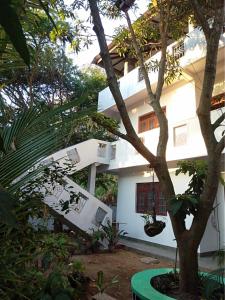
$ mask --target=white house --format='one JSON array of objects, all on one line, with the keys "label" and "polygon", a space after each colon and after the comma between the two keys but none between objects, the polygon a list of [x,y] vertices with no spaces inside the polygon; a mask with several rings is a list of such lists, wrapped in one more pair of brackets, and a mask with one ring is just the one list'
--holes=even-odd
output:
[{"label": "white house", "polygon": [[[202,158],[206,157],[206,150],[200,131],[196,110],[198,104],[205,61],[206,47],[205,39],[202,31],[189,25],[188,33],[183,39],[169,45],[168,50],[179,59],[183,71],[182,76],[171,84],[163,87],[162,102],[169,124],[169,138],[167,152],[167,160],[170,172],[175,188],[176,193],[183,193],[187,187],[189,178],[183,175],[175,176],[175,171],[179,160]],[[140,240],[171,247],[176,247],[176,244],[168,214],[166,213],[164,200],[160,195],[160,188],[154,174],[155,187],[158,192],[156,198],[156,207],[157,219],[166,221],[166,226],[162,233],[150,239],[144,232],[144,223],[141,217],[149,205],[146,193],[151,191],[153,175],[149,170],[147,161],[125,140],[120,139],[111,144],[111,159],[106,170],[118,175],[117,221],[122,229],[126,229],[129,238]],[[118,74],[122,75],[119,80],[120,89],[134,127],[147,147],[155,154],[159,131],[158,124],[154,113],[148,102],[145,84],[138,67],[130,66],[128,62],[118,56],[112,43],[109,47],[115,70]],[[220,247],[225,247],[225,187],[220,184],[215,202],[215,208],[209,219],[207,227],[199,249],[200,254],[216,250]],[[216,80],[213,95],[218,97],[212,99],[212,120],[218,118],[225,109],[225,83],[224,64],[225,34],[222,34],[220,42]],[[108,87],[99,93],[98,111],[103,113],[120,121],[120,117],[112,95]],[[153,89],[156,84],[157,72],[149,72],[150,79]],[[101,56],[97,55],[94,59],[95,64],[102,66]],[[221,176],[225,179],[224,163],[221,167]],[[152,58],[160,58],[160,52],[156,52]],[[224,129],[218,128],[217,133],[219,137]],[[191,217],[186,219],[188,225],[191,221]],[[121,121],[120,130],[124,129]]]}]

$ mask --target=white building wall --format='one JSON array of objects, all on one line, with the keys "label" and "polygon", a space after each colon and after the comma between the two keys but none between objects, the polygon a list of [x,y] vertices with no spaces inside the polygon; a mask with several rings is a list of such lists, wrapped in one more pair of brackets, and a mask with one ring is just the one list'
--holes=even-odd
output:
[{"label": "white building wall", "polygon": [[[117,222],[120,223],[120,228],[128,232],[128,237],[136,238],[137,239],[172,247],[176,247],[176,241],[174,240],[174,236],[171,223],[168,216],[157,216],[157,220],[161,220],[166,222],[166,226],[162,233],[154,237],[149,237],[145,234],[144,229],[144,221],[140,213],[136,213],[136,183],[152,182],[152,176],[146,177],[143,171],[138,173],[134,170],[132,173],[121,175],[119,177],[118,189],[117,204]],[[188,177],[183,175],[175,176],[175,171],[171,172],[172,181],[174,181],[176,193],[182,193],[187,187],[188,181]],[[188,217],[186,220],[187,227],[190,227],[192,217]]]},{"label": "white building wall", "polygon": [[[169,133],[169,137],[166,155],[168,161],[178,160],[183,159],[206,156],[207,154],[203,138],[200,131],[200,127],[197,115],[196,114],[196,103],[198,100],[198,93],[196,93],[197,88],[194,81],[188,82],[183,81],[165,90],[162,96],[161,105],[166,107],[166,115],[168,119]],[[119,169],[134,166],[138,166],[147,164],[147,161],[140,155],[136,151],[128,142],[120,139],[116,144],[116,158],[110,161],[109,169]],[[128,110],[131,121],[136,131],[138,132],[138,120],[140,116],[152,111],[151,107],[148,103],[146,98],[129,108]],[[139,134],[139,136],[144,138],[145,145],[155,154],[156,154],[159,132],[159,128],[156,128]],[[186,124],[187,128],[187,140],[185,145],[179,146],[174,146],[174,128]],[[225,111],[225,108],[212,111],[211,116],[213,122],[221,115],[222,111]],[[219,127],[216,132],[218,139],[222,136],[223,127]],[[124,128],[122,124],[120,124],[120,130],[124,133]]]},{"label": "white building wall", "polygon": [[218,192],[215,201],[214,205],[214,209],[208,221],[204,236],[203,237],[200,246],[201,253],[212,251],[215,251],[222,248],[225,248],[225,201],[224,186],[221,184],[219,184]]},{"label": "white building wall", "polygon": [[[136,183],[152,182],[152,176],[146,177],[146,172],[136,172],[135,169],[133,171],[119,176],[117,206],[117,222],[120,223],[120,229],[123,229],[128,232],[127,236],[136,239],[171,247],[176,247],[176,243],[171,223],[168,214],[165,216],[157,216],[157,220],[161,220],[166,222],[166,227],[160,234],[154,237],[148,237],[144,231],[144,221],[140,213],[136,213]],[[215,204],[216,208],[212,213],[209,219],[204,236],[200,244],[198,252],[202,253],[219,250],[219,245],[221,248],[225,246],[225,223],[224,219],[225,213],[224,187],[220,184]],[[170,174],[174,185],[176,194],[183,193],[187,188],[189,180],[189,177],[183,174],[175,175],[175,170],[171,170]],[[187,216],[185,220],[187,229],[190,228],[192,221],[192,216]],[[220,235],[218,230],[218,229],[220,230]]]}]

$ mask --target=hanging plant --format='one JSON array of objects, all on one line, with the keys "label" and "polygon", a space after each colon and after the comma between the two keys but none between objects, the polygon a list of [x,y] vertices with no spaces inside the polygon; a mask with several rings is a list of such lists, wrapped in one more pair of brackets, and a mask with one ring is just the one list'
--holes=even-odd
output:
[{"label": "hanging plant", "polygon": [[153,213],[151,214],[142,215],[141,217],[145,220],[144,230],[147,236],[148,235],[149,237],[153,237],[161,233],[165,227],[166,226],[165,222],[157,220],[156,221],[156,217],[155,208],[153,208]]}]

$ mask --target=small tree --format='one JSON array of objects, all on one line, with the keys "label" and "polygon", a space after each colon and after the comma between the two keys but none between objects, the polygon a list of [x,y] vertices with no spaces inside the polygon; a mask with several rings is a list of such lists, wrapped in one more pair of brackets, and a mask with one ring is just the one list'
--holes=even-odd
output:
[{"label": "small tree", "polygon": [[[144,146],[133,127],[120,92],[110,57],[98,8],[97,1],[89,0],[90,9],[94,26],[93,28],[97,36],[108,80],[110,90],[114,98],[124,126],[126,131],[125,135],[114,127],[106,125],[110,131],[129,142],[150,164],[154,168],[167,201],[167,205],[179,251],[180,261],[180,292],[183,294],[182,299],[184,299],[186,293],[192,294],[194,299],[198,299],[197,292],[198,263],[197,254],[197,250],[205,230],[208,219],[212,210],[218,186],[221,162],[221,154],[224,148],[225,138],[223,135],[219,141],[215,138],[215,131],[222,123],[225,117],[225,112],[212,124],[210,118],[210,110],[212,94],[215,80],[218,48],[224,22],[224,1],[188,0],[184,1],[162,0],[152,1],[159,17],[159,25],[161,44],[161,58],[158,65],[158,80],[156,90],[157,91],[153,92],[146,67],[141,50],[138,45],[134,31],[128,13],[128,9],[134,1],[117,1],[119,7],[123,10],[128,22],[128,24],[133,43],[144,78],[149,99],[149,103],[152,107],[158,119],[160,131],[156,156]],[[168,124],[167,119],[160,104],[160,100],[165,79],[168,61],[167,54],[167,48],[168,34],[171,29],[169,24],[173,23],[174,14],[181,14],[186,11],[193,15],[197,24],[201,26],[206,39],[207,49],[205,67],[200,99],[197,111],[202,134],[208,154],[207,161],[207,172],[203,189],[201,193],[199,202],[193,218],[191,228],[188,230],[185,225],[185,215],[179,211],[175,214],[170,213],[170,207],[171,199],[175,197],[174,187],[170,177],[166,160],[166,152],[168,137]],[[100,117],[97,121],[101,122]],[[105,121],[101,123],[105,125]]]}]

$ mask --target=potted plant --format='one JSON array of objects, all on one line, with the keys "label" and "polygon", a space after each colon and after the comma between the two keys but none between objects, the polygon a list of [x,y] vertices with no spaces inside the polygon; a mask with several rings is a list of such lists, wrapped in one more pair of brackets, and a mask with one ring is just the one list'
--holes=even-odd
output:
[{"label": "potted plant", "polygon": [[153,212],[152,213],[148,213],[144,215],[141,216],[144,220],[145,221],[144,230],[147,236],[148,235],[149,237],[153,237],[161,233],[165,227],[166,226],[165,222],[156,220],[156,215],[155,208],[153,208]]},{"label": "potted plant", "polygon": [[114,276],[109,283],[106,283],[104,276],[104,275],[103,271],[99,271],[97,274],[97,279],[95,287],[98,289],[98,294],[92,297],[92,300],[115,300],[115,298],[113,298],[107,294],[106,295],[105,290],[113,285],[118,283],[119,282],[117,278],[117,276]]}]

